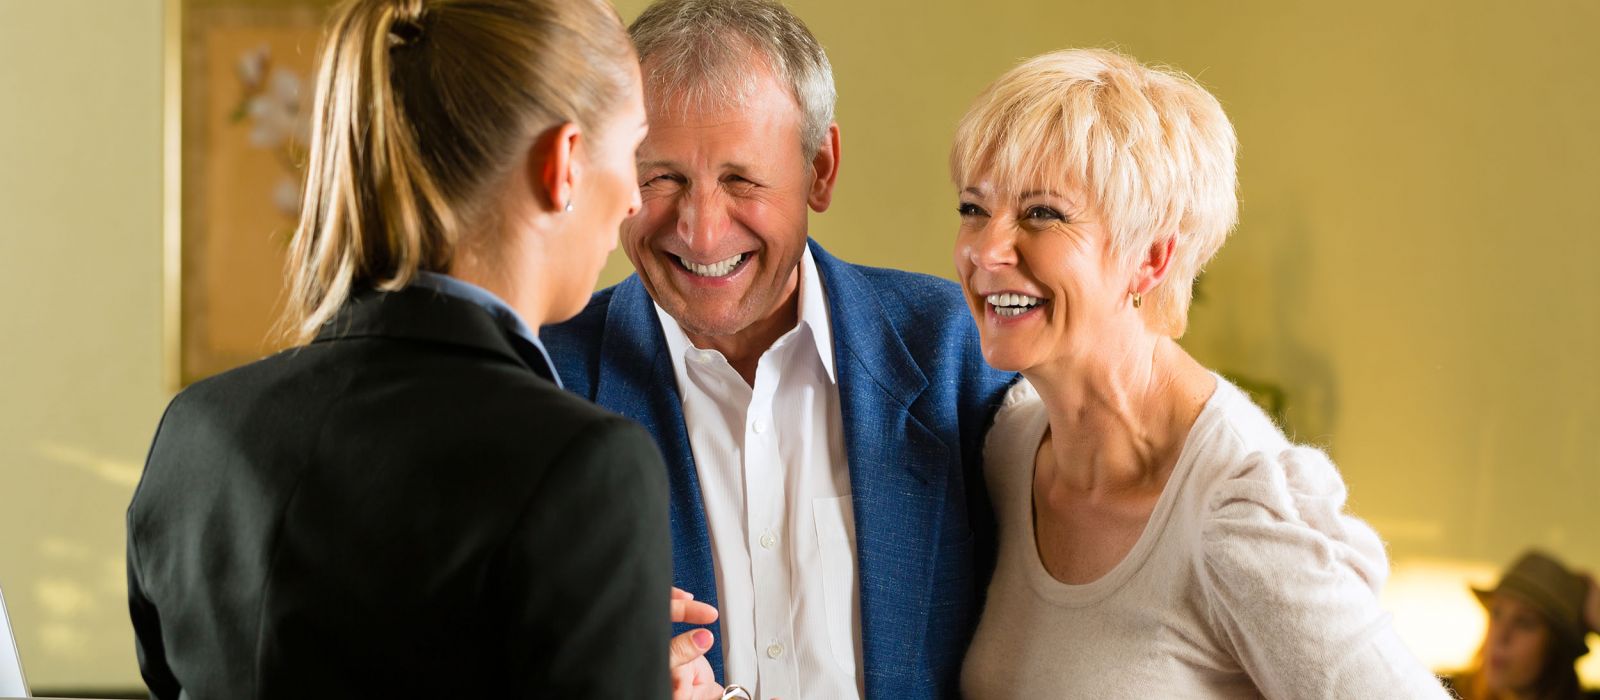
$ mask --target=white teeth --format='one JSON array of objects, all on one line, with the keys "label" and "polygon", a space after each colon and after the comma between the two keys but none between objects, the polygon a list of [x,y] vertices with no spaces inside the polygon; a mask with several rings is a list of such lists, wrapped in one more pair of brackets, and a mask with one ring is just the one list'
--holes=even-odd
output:
[{"label": "white teeth", "polygon": [[1008,317],[1017,316],[1042,303],[1041,298],[1018,294],[1007,293],[1005,294],[991,294],[986,297],[986,301],[995,308],[996,314]]},{"label": "white teeth", "polygon": [[1040,298],[1018,294],[1007,293],[1003,294],[991,294],[986,297],[986,301],[994,308],[996,314],[1002,317],[1015,317],[1027,312],[1044,301]]},{"label": "white teeth", "polygon": [[725,260],[707,265],[697,264],[679,256],[680,263],[687,269],[697,275],[705,277],[723,277],[731,273],[734,268],[741,262],[745,255],[739,254]]}]

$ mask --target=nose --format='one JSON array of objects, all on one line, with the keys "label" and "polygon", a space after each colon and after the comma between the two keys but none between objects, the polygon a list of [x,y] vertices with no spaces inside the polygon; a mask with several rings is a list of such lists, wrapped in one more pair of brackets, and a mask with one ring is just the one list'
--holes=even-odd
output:
[{"label": "nose", "polygon": [[718,253],[715,249],[728,228],[729,220],[726,201],[718,193],[716,188],[691,188],[682,195],[677,204],[678,212],[677,234],[693,253]]},{"label": "nose", "polygon": [[1006,227],[998,225],[997,218],[990,218],[985,222],[983,227],[962,237],[960,243],[962,255],[974,266],[981,269],[995,269],[1015,265],[1017,261],[1015,242],[1015,234]]}]

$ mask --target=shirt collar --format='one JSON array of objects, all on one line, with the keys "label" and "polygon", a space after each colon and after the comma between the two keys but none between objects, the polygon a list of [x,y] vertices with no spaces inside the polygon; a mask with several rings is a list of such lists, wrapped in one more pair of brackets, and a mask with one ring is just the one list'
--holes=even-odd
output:
[{"label": "shirt collar", "polygon": [[[410,284],[475,304],[487,312],[503,330],[522,343],[513,343],[523,360],[537,373],[550,379],[556,386],[564,388],[548,352],[538,337],[515,310],[487,289],[445,274],[420,270]],[[535,352],[528,352],[523,343]]]},{"label": "shirt collar", "polygon": [[[836,383],[829,316],[823,286],[809,246],[803,252],[799,266],[800,278],[799,282],[798,321],[795,332],[803,326],[807,329],[818,357],[830,382]],[[677,321],[658,304],[653,303],[671,354],[675,364],[681,363],[693,346]]]}]

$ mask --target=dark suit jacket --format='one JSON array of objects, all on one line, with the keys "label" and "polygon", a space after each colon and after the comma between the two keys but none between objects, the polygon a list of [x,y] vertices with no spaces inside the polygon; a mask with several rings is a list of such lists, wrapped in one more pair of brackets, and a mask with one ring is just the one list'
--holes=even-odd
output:
[{"label": "dark suit jacket", "polygon": [[153,695],[161,698],[460,697],[665,697],[669,691],[666,652],[670,577],[664,468],[646,431],[558,388],[531,370],[487,312],[472,303],[418,288],[388,294],[366,293],[346,306],[315,342],[191,386],[171,402],[153,443],[145,472],[128,512],[129,597],[142,671]]},{"label": "dark suit jacket", "polygon": [[[872,698],[957,697],[960,663],[972,635],[994,559],[994,519],[981,472],[981,441],[1005,390],[1016,376],[989,368],[982,358],[976,329],[956,284],[926,275],[851,265],[834,258],[812,240],[810,247],[824,288],[830,318],[854,508],[866,694]],[[676,585],[715,606],[717,590],[698,477],[685,426],[673,366],[651,299],[636,275],[595,295],[583,313],[565,324],[546,327],[541,335],[569,390],[643,424],[655,437],[668,463]],[[720,639],[708,656],[719,679],[723,679]],[[722,611],[724,615],[750,615],[752,611]]]}]

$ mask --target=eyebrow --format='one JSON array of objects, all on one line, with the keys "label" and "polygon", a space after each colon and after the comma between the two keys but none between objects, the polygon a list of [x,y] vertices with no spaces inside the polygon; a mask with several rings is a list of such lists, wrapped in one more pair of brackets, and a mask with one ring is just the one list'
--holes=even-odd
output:
[{"label": "eyebrow", "polygon": [[[673,160],[659,159],[658,160],[644,161],[636,164],[637,168],[645,169],[658,167],[676,169],[681,169],[678,162]],[[743,173],[747,173],[751,172],[751,168],[745,165],[729,161],[721,163],[718,167],[722,170]]]},{"label": "eyebrow", "polygon": [[1018,199],[1026,199],[1041,195],[1046,195],[1060,199],[1069,199],[1061,194],[1052,190],[1032,190],[1021,194]]},{"label": "eyebrow", "polygon": [[[1019,200],[1024,200],[1041,195],[1046,195],[1060,199],[1069,200],[1071,199],[1053,190],[1044,189],[1046,190],[1032,190],[1021,193],[1018,197]],[[968,186],[962,192],[979,197],[984,197],[988,196],[986,192],[975,186]]]}]

